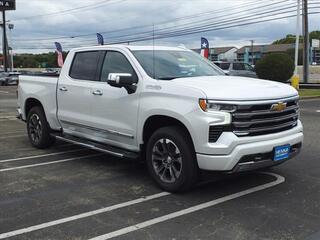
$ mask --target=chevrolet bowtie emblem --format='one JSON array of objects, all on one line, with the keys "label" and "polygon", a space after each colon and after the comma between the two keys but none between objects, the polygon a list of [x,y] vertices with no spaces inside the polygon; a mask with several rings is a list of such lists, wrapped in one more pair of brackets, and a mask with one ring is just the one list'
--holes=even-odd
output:
[{"label": "chevrolet bowtie emblem", "polygon": [[277,103],[272,105],[270,110],[273,111],[280,112],[286,109],[287,104],[282,102]]}]

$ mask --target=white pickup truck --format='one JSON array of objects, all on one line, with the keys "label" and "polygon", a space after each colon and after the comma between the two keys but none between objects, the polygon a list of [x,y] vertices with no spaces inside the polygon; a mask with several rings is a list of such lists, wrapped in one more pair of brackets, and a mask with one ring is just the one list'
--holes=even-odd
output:
[{"label": "white pickup truck", "polygon": [[303,128],[299,119],[298,92],[289,85],[264,80],[226,76],[221,70],[199,55],[187,49],[175,47],[109,45],[74,49],[70,51],[59,76],[21,76],[18,88],[18,113],[20,118],[27,123],[27,130],[31,144],[38,148],[45,148],[53,144],[55,139],[67,141],[111,154],[118,157],[139,158],[145,159],[151,176],[161,188],[171,192],[189,189],[197,180],[200,170],[206,170],[233,173],[269,167],[279,164],[295,156],[301,148],[303,139]]}]

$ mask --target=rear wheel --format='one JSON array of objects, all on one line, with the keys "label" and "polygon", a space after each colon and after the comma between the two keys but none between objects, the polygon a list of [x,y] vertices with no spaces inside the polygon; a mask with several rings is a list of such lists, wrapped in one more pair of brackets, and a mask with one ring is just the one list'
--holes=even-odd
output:
[{"label": "rear wheel", "polygon": [[42,107],[36,106],[38,107],[33,107],[29,112],[27,118],[27,128],[28,136],[30,141],[33,146],[41,149],[42,148],[46,148],[50,146],[54,143],[55,139],[54,137],[50,136],[50,127],[48,123],[47,122],[44,111],[43,111]]},{"label": "rear wheel", "polygon": [[146,158],[149,171],[152,177],[161,188],[167,191],[174,192],[188,190],[197,181],[198,171],[198,166],[197,166],[195,153],[192,142],[189,136],[183,128],[176,126],[170,127],[163,127],[154,132],[150,138],[147,147]]}]

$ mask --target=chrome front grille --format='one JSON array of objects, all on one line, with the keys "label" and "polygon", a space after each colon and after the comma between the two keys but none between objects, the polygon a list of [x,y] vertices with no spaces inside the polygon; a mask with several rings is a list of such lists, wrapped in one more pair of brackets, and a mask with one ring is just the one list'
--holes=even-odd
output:
[{"label": "chrome front grille", "polygon": [[[232,130],[236,135],[241,136],[255,136],[267,134],[275,133],[291,129],[297,125],[298,118],[299,112],[298,99],[291,100],[287,100],[271,102],[267,103],[259,104],[242,105],[238,105],[236,112],[232,113]],[[285,109],[277,111],[271,110],[272,106],[281,102],[286,104]]]}]

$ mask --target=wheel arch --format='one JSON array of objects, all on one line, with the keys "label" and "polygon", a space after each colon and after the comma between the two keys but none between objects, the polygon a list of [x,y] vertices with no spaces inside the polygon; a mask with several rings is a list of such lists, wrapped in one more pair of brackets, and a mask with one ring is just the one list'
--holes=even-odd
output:
[{"label": "wheel arch", "polygon": [[33,97],[29,97],[31,98],[26,99],[24,106],[24,108],[25,116],[27,117],[30,111],[33,107],[38,106],[42,108],[44,111],[44,108],[41,102],[37,99]]},{"label": "wheel arch", "polygon": [[192,136],[192,135],[186,124],[179,120],[175,117],[167,115],[152,115],[147,118],[144,123],[142,130],[142,142],[144,146],[153,133],[158,129],[162,127],[171,126],[178,126],[184,129],[188,135],[194,148],[195,148],[194,142]]}]

